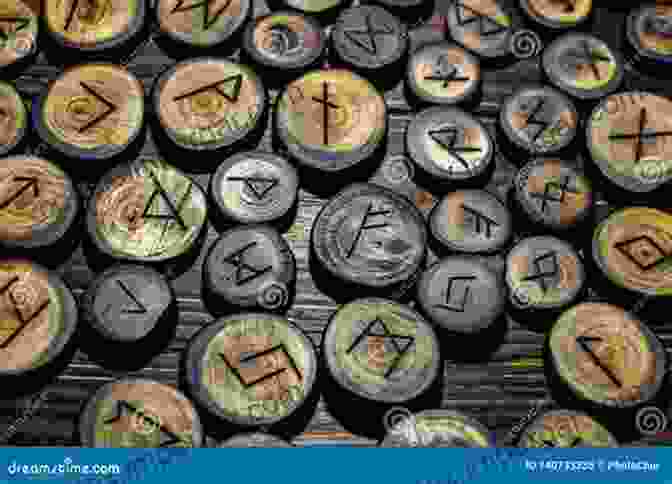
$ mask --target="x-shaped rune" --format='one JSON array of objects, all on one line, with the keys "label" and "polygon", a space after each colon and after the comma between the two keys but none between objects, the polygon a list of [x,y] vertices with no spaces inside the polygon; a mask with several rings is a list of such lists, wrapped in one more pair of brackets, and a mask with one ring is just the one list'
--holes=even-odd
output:
[{"label": "x-shaped rune", "polygon": [[636,139],[634,163],[638,163],[641,159],[642,151],[642,142],[644,138],[654,138],[668,136],[672,136],[672,131],[658,131],[643,133],[647,122],[647,112],[646,108],[642,107],[639,113],[639,124],[637,133],[621,134],[613,134],[608,137],[610,140],[625,139]]},{"label": "x-shaped rune", "polygon": [[179,0],[175,7],[171,10],[170,14],[192,10],[203,6],[203,26],[204,30],[208,30],[211,26],[215,24],[224,11],[229,8],[233,0],[227,0],[226,4],[216,11],[212,17],[210,17],[210,8],[212,3],[217,0],[203,0],[184,7],[185,0]]},{"label": "x-shaped rune", "polygon": [[[415,341],[413,336],[395,334],[390,331],[385,323],[379,318],[374,318],[366,327],[353,342],[346,352],[349,354],[360,344],[364,337],[379,337],[390,341],[397,355],[385,373],[383,377],[388,378],[396,368],[403,357]],[[403,348],[398,345],[398,340],[407,341]],[[382,333],[373,331],[376,326],[382,329]]]},{"label": "x-shaped rune", "polygon": [[[548,202],[552,201],[562,204],[565,200],[565,195],[568,193],[580,193],[574,190],[568,188],[570,178],[569,176],[564,176],[560,184],[554,181],[546,182],[543,193],[536,192],[530,193],[531,197],[536,198],[541,200],[541,211],[545,212],[548,207]],[[554,197],[553,195],[555,191],[559,191],[559,195]]]},{"label": "x-shaped rune", "polygon": [[468,162],[458,153],[471,152],[482,152],[481,148],[477,147],[461,146],[455,146],[456,140],[457,140],[458,128],[454,127],[448,127],[429,131],[428,132],[429,137],[438,144],[458,161],[467,171],[472,172],[472,169]]},{"label": "x-shaped rune", "polygon": [[[0,22],[12,23],[16,25],[14,33],[22,30],[28,26],[30,22],[30,17],[0,17]],[[5,31],[4,29],[0,29],[0,41],[5,42],[9,39],[9,32]]]},{"label": "x-shaped rune", "polygon": [[366,27],[358,30],[353,29],[345,30],[344,34],[349,40],[368,52],[369,54],[374,55],[378,53],[378,48],[376,40],[376,36],[386,35],[390,35],[394,34],[394,29],[384,24],[380,29],[374,26],[371,13],[365,17]]},{"label": "x-shaped rune", "polygon": [[603,339],[599,337],[583,336],[578,336],[576,339],[577,344],[589,355],[591,359],[605,374],[618,388],[623,386],[622,382],[619,380],[611,369],[601,361],[599,357],[593,351],[590,343],[603,341]]},{"label": "x-shaped rune", "polygon": [[339,109],[341,107],[329,101],[328,86],[328,82],[322,82],[323,91],[322,98],[312,97],[313,101],[323,106],[323,145],[329,145],[329,115],[330,109]]},{"label": "x-shaped rune", "polygon": [[105,105],[107,109],[102,113],[96,117],[92,119],[78,129],[78,132],[82,133],[86,131],[105,119],[111,114],[117,110],[117,106],[111,102],[107,100],[86,83],[80,81],[80,86],[92,96]]},{"label": "x-shaped rune", "polygon": [[128,402],[123,400],[117,401],[116,410],[116,415],[110,419],[104,421],[105,425],[110,424],[120,420],[125,415],[138,415],[145,423],[154,428],[158,428],[161,434],[166,434],[170,439],[160,443],[159,447],[166,447],[181,442],[181,439],[174,433],[162,424],[160,424],[159,420],[155,417],[148,415]]}]

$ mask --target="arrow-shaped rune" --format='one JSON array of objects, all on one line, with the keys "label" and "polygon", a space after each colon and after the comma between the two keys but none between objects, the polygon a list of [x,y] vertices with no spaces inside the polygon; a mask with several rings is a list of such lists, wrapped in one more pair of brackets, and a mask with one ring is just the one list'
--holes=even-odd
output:
[{"label": "arrow-shaped rune", "polygon": [[[106,425],[119,421],[124,415],[129,416],[136,415],[143,419],[143,421],[151,426],[159,429],[160,433],[160,447],[166,447],[181,442],[181,439],[174,433],[162,424],[160,424],[159,419],[146,414],[128,402],[123,400],[117,401],[116,410],[116,416],[104,421]],[[162,438],[164,434],[168,437],[168,440],[163,440]]]},{"label": "arrow-shaped rune", "polygon": [[[494,18],[484,14],[460,2],[456,2],[456,10],[458,25],[462,26],[467,25],[473,22],[477,22],[479,30],[478,31],[480,36],[490,36],[498,34],[509,29],[508,27],[497,22]],[[470,17],[465,17],[463,13],[466,11],[472,14]],[[487,30],[487,26],[491,26],[491,28]]]},{"label": "arrow-shaped rune", "polygon": [[192,10],[203,6],[203,26],[204,30],[207,30],[218,21],[219,18],[226,9],[228,9],[232,2],[232,0],[227,0],[226,4],[217,10],[211,18],[210,13],[211,4],[217,0],[204,0],[190,4],[185,6],[184,4],[187,0],[179,0],[170,13],[172,14]]},{"label": "arrow-shaped rune", "polygon": [[458,130],[457,128],[441,128],[443,129],[432,130],[428,131],[429,137],[444,149],[451,155],[456,158],[459,162],[467,171],[471,172],[472,169],[467,161],[458,153],[471,152],[482,152],[481,148],[477,147],[459,146],[455,146]]},{"label": "arrow-shaped rune", "polygon": [[590,343],[603,341],[601,337],[579,336],[575,338],[577,342],[581,348],[581,349],[590,355],[591,359],[607,376],[619,388],[623,386],[621,382],[609,367],[603,363],[593,351]]},{"label": "arrow-shaped rune", "polygon": [[[201,93],[213,89],[227,100],[230,102],[235,103],[239,98],[242,86],[243,78],[242,74],[237,74],[216,82],[211,83],[175,97],[173,99],[175,102]],[[223,86],[233,83],[232,93],[223,90]]]},{"label": "arrow-shaped rune", "polygon": [[13,182],[24,182],[23,186],[18,190],[10,197],[4,201],[0,205],[0,210],[6,208],[14,201],[20,197],[23,193],[32,188],[34,197],[39,197],[39,188],[38,179],[35,177],[23,177],[19,176],[13,178]]},{"label": "arrow-shaped rune", "polygon": [[[0,22],[12,23],[15,24],[15,28],[14,33],[24,29],[29,25],[30,21],[30,17],[0,17]],[[10,32],[0,29],[0,39],[4,42],[8,40]]]},{"label": "arrow-shaped rune", "polygon": [[78,129],[78,132],[82,133],[86,131],[94,126],[103,120],[116,110],[117,106],[107,100],[86,83],[80,81],[80,85],[85,91],[105,105],[107,108],[107,110],[96,117],[89,121],[84,125]]}]

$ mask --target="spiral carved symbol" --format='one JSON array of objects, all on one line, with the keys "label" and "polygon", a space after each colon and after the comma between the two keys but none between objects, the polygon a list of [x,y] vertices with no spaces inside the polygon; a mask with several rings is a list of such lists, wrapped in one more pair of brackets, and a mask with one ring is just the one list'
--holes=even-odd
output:
[{"label": "spiral carved symbol", "polygon": [[510,45],[511,52],[517,59],[527,59],[539,55],[543,47],[540,37],[534,32],[530,30],[518,30],[511,36]]},{"label": "spiral carved symbol", "polygon": [[388,434],[398,435],[405,439],[408,443],[416,445],[419,444],[420,440],[415,425],[415,418],[411,412],[407,409],[402,407],[393,407],[384,414],[383,419],[383,425]]},{"label": "spiral carved symbol", "polygon": [[408,182],[412,177],[412,168],[407,160],[403,157],[395,157],[383,165],[383,169],[386,180],[391,183],[396,185]]},{"label": "spiral carved symbol", "polygon": [[639,432],[644,435],[652,436],[664,431],[668,424],[668,419],[662,410],[656,407],[648,406],[640,409],[637,413],[635,418],[636,427]]},{"label": "spiral carved symbol", "polygon": [[259,305],[264,308],[270,310],[277,309],[283,306],[288,302],[289,296],[288,289],[284,285],[277,283],[272,283],[264,288],[259,297]]}]

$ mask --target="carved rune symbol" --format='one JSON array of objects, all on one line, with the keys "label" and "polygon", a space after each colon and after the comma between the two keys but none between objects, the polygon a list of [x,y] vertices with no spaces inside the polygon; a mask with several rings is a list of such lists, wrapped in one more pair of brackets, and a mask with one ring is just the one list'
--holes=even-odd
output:
[{"label": "carved rune symbol", "polygon": [[[147,308],[127,286],[120,280],[116,280],[117,285],[133,304],[134,307],[123,306],[120,311],[121,314],[145,314],[148,312]],[[108,304],[104,310],[103,315],[106,316],[113,307],[113,304]]]},{"label": "carved rune symbol", "polygon": [[322,83],[322,97],[318,98],[316,97],[312,97],[312,101],[319,104],[323,105],[323,145],[329,145],[329,117],[330,109],[339,109],[342,108],[329,100],[328,85],[330,83],[326,82],[326,81]]},{"label": "carved rune symbol", "polygon": [[263,200],[266,196],[274,187],[278,185],[279,180],[275,178],[259,177],[228,177],[227,180],[234,181],[242,181],[248,189],[254,196],[258,200]]},{"label": "carved rune symbol", "polygon": [[539,114],[544,107],[545,103],[545,99],[539,99],[539,100],[534,108],[527,117],[525,122],[527,127],[534,126],[538,128],[532,138],[533,141],[536,141],[541,134],[546,130],[551,123],[545,120],[538,118]]},{"label": "carved rune symbol", "polygon": [[645,132],[645,128],[647,121],[647,110],[643,107],[641,107],[639,115],[639,124],[637,133],[619,134],[613,134],[608,136],[608,139],[612,140],[625,139],[636,139],[634,158],[634,162],[638,164],[642,156],[643,140],[645,138],[655,138],[659,137],[672,136],[672,131],[663,131]]},{"label": "carved rune symbol", "polygon": [[493,219],[466,205],[462,204],[461,206],[464,212],[464,217],[465,223],[468,219],[472,221],[473,229],[476,234],[484,234],[487,239],[491,238],[492,232],[492,228],[501,225]]},{"label": "carved rune symbol", "polygon": [[524,281],[536,280],[544,293],[546,293],[552,283],[554,278],[559,274],[559,266],[557,254],[555,251],[551,251],[538,256],[533,260],[534,274],[531,274],[523,278]]},{"label": "carved rune symbol", "polygon": [[14,276],[2,287],[0,287],[0,295],[4,295],[6,291],[14,311],[20,323],[15,329],[4,341],[0,342],[0,349],[4,349],[8,347],[13,340],[25,329],[27,325],[45,309],[49,305],[50,301],[48,297],[39,305],[37,309],[30,314],[26,315],[21,311],[20,306],[13,292],[13,287],[15,283],[19,282],[19,276]]},{"label": "carved rune symbol", "polygon": [[594,75],[597,80],[601,79],[599,71],[597,67],[597,62],[611,62],[610,58],[591,49],[587,41],[582,41],[580,50],[577,52],[571,52],[570,55],[589,66]]},{"label": "carved rune symbol", "polygon": [[638,266],[641,271],[645,272],[655,268],[668,261],[672,258],[672,253],[667,254],[655,241],[646,235],[643,235],[614,244],[614,247],[636,265]]},{"label": "carved rune symbol", "polygon": [[122,400],[117,402],[116,409],[116,416],[104,421],[106,425],[119,421],[124,417],[138,417],[147,425],[149,429],[158,429],[160,433],[160,442],[159,447],[166,447],[181,442],[180,438],[166,427],[160,423],[160,419],[143,411],[126,401]]},{"label": "carved rune symbol", "polygon": [[[30,22],[30,17],[0,17],[0,22],[14,24],[15,28],[13,33],[19,32],[28,26]],[[0,29],[0,45],[3,45],[9,39],[9,35],[13,32],[4,29]]]},{"label": "carved rune symbol", "polygon": [[[234,282],[236,286],[241,286],[255,279],[272,270],[273,266],[269,265],[262,268],[257,268],[245,262],[245,255],[247,251],[257,246],[257,242],[251,242],[236,250],[223,258],[223,262],[236,267],[233,273],[234,277]],[[225,279],[230,279],[232,274],[228,274]]]},{"label": "carved rune symbol", "polygon": [[425,80],[438,81],[443,82],[443,88],[447,88],[450,82],[465,82],[471,79],[463,76],[459,77],[457,75],[458,71],[456,66],[449,61],[447,56],[443,55],[438,58],[436,64],[433,74],[424,77]]},{"label": "carved rune symbol", "polygon": [[610,368],[604,363],[601,360],[594,352],[590,343],[601,342],[604,340],[599,337],[583,336],[576,337],[576,341],[583,351],[586,351],[595,365],[599,367],[610,380],[619,388],[623,386],[621,382]]},{"label": "carved rune symbol", "polygon": [[389,341],[393,351],[397,354],[384,375],[384,378],[388,378],[394,371],[403,357],[416,340],[413,336],[395,334],[390,331],[385,323],[379,318],[374,318],[366,327],[355,339],[346,352],[346,355],[350,353],[361,343],[364,338],[373,337],[382,338],[385,342]]},{"label": "carved rune symbol", "polygon": [[369,218],[377,216],[387,216],[392,214],[392,210],[373,210],[373,203],[369,203],[365,212],[364,216],[351,245],[346,255],[346,258],[350,258],[354,252],[364,231],[387,227],[389,224],[385,222],[379,223],[369,223]]},{"label": "carved rune symbol", "polygon": [[230,76],[222,80],[211,83],[180,95],[173,98],[173,101],[177,101],[194,96],[201,93],[212,89],[223,97],[229,102],[234,103],[238,100],[241,92],[243,81],[243,74],[235,74],[237,75]]},{"label": "carved rune symbol", "polygon": [[[471,289],[467,281],[472,281],[478,278],[474,276],[456,276],[448,278],[448,283],[445,295],[445,304],[435,304],[434,307],[440,308],[455,312],[464,312],[468,301]],[[451,303],[453,296],[453,290],[455,286],[463,286],[462,295],[458,297],[458,303]]]},{"label": "carved rune symbol", "polygon": [[7,208],[10,204],[19,198],[23,193],[32,188],[34,197],[39,197],[39,188],[38,179],[35,177],[14,177],[12,181],[15,182],[24,182],[23,186],[19,189],[11,196],[0,204],[0,210]]},{"label": "carved rune symbol", "polygon": [[99,115],[87,122],[82,126],[78,128],[78,132],[82,133],[86,131],[105,119],[111,114],[117,110],[117,106],[111,102],[107,100],[90,86],[85,83],[80,81],[80,85],[86,92],[92,96],[97,100],[106,106],[106,110]]},{"label": "carved rune symbol", "polygon": [[477,147],[461,146],[455,146],[460,128],[454,127],[445,127],[440,129],[430,130],[427,133],[430,138],[445,150],[459,162],[467,171],[472,172],[472,169],[467,160],[458,153],[471,152],[482,152],[481,148]]},{"label": "carved rune symbol", "polygon": [[543,193],[534,192],[530,194],[533,198],[539,199],[541,204],[540,207],[542,212],[546,212],[549,207],[548,202],[557,202],[563,205],[566,193],[580,193],[569,188],[570,176],[564,176],[561,183],[554,181],[547,181],[545,184]]},{"label": "carved rune symbol", "polygon": [[[280,344],[270,348],[256,353],[242,354],[239,359],[241,366],[248,366],[257,359],[269,354],[279,351],[283,353],[291,368],[300,380],[304,379],[296,363],[287,350],[284,344]],[[239,370],[240,368],[232,365],[223,353],[218,354],[229,369],[246,389],[251,387],[276,376],[288,370],[288,368],[281,368],[273,371],[250,382],[245,381]]]},{"label": "carved rune symbol", "polygon": [[[494,18],[484,14],[458,1],[455,4],[458,26],[464,26],[476,22],[478,26],[478,31],[480,36],[492,36],[508,30],[508,27],[499,23]],[[467,18],[466,14],[470,14]]]},{"label": "carved rune symbol", "polygon": [[394,29],[386,25],[379,28],[374,27],[371,13],[365,17],[366,24],[366,28],[357,30],[353,29],[345,30],[344,34],[350,41],[369,53],[369,54],[374,55],[378,53],[378,46],[376,40],[376,36],[389,35],[394,35]]},{"label": "carved rune symbol", "polygon": [[[182,206],[191,192],[192,184],[190,183],[188,188],[180,203],[176,206],[153,172],[149,171],[149,174],[153,181],[155,188],[150,197],[143,211],[142,218],[147,219],[157,219],[168,220],[164,227],[161,239],[162,240],[166,230],[171,221],[177,222],[183,231],[188,229],[180,213]],[[169,214],[164,213],[154,214],[149,213],[154,201],[158,195],[165,203],[169,210]]]},{"label": "carved rune symbol", "polygon": [[185,0],[179,0],[175,7],[171,10],[170,14],[192,10],[203,6],[203,26],[204,30],[207,30],[216,23],[224,11],[229,8],[233,0],[227,0],[226,4],[216,11],[211,18],[210,11],[211,4],[215,2],[215,0],[203,0],[199,2],[196,2],[190,5],[184,6]]}]

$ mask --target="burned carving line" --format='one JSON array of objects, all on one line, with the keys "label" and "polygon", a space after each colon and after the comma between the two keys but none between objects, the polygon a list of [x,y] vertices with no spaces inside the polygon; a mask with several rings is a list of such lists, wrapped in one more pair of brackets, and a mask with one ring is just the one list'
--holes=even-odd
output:
[{"label": "burned carving line", "polygon": [[[286,358],[289,362],[293,370],[300,380],[304,379],[298,367],[286,348],[284,344],[280,344],[265,350],[253,354],[240,359],[240,363],[248,362],[277,351],[282,351]],[[274,377],[288,370],[288,368],[281,368],[250,382],[246,382],[240,373],[238,368],[233,366],[231,364],[223,353],[219,353],[220,358],[222,359],[228,368],[236,377],[243,386],[247,389],[260,383],[266,380]]]},{"label": "burned carving line", "polygon": [[[366,327],[355,339],[346,352],[347,355],[352,352],[360,343],[365,337],[380,337],[391,341],[397,354],[394,360],[384,374],[384,378],[388,378],[398,366],[399,362],[414,343],[416,339],[412,336],[392,334],[383,321],[379,318],[374,318]],[[382,326],[382,334],[372,332],[372,328],[376,325]],[[397,339],[408,341],[407,342],[404,348],[400,348],[396,340]]]},{"label": "burned carving line", "polygon": [[117,415],[103,422],[107,425],[118,421],[123,417],[124,409],[134,415],[141,417],[145,423],[147,423],[156,428],[158,428],[161,433],[167,434],[170,438],[170,440],[166,442],[160,443],[159,447],[165,447],[180,442],[181,440],[176,434],[160,423],[158,418],[154,418],[124,400],[117,401],[117,407],[116,405]]},{"label": "burned carving line", "polygon": [[448,278],[448,284],[446,289],[445,304],[435,304],[434,307],[445,309],[454,312],[464,312],[471,290],[469,285],[466,285],[460,306],[455,306],[450,304],[454,282],[459,281],[472,281],[478,278],[474,276],[456,276]]},{"label": "burned carving line", "polygon": [[[269,265],[260,269],[258,269],[244,262],[245,253],[252,248],[258,245],[256,241],[247,244],[224,257],[222,261],[235,267],[235,272],[234,283],[238,286],[243,285],[259,277],[273,269],[272,265]],[[251,274],[244,276],[243,275],[244,270]]]}]

